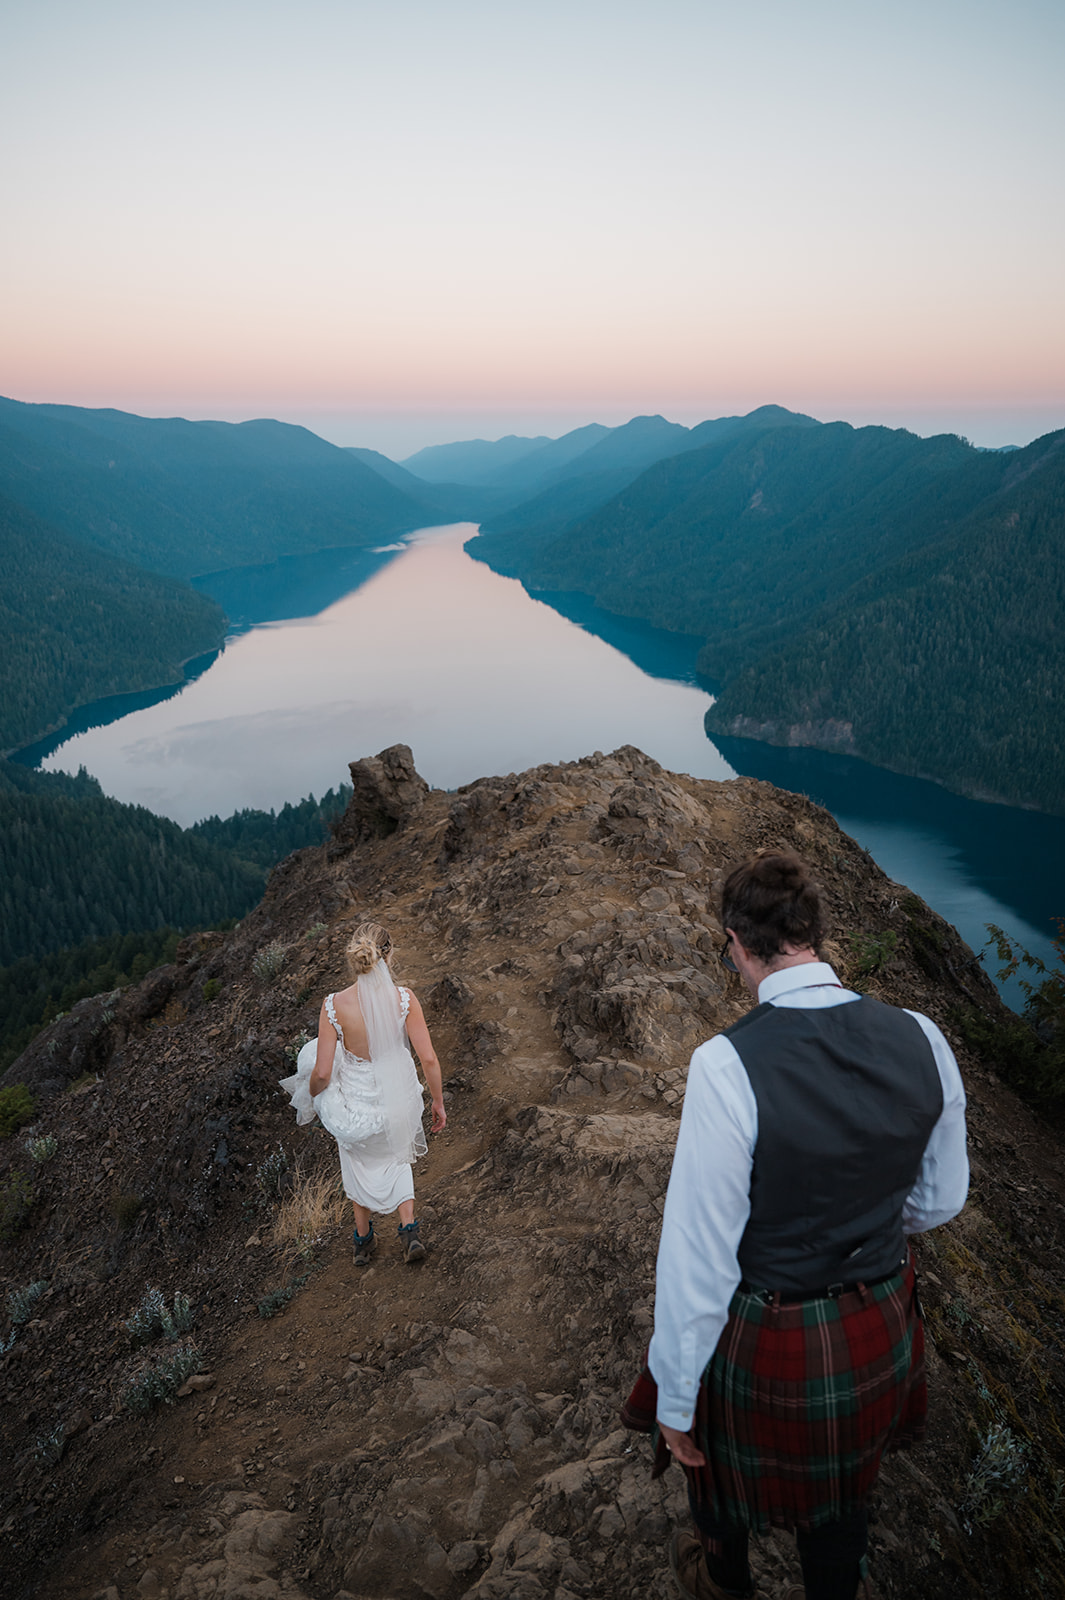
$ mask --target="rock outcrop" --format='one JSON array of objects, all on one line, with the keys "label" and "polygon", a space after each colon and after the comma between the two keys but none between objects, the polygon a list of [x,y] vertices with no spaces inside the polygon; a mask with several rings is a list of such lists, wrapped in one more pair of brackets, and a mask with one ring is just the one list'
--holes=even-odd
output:
[{"label": "rock outcrop", "polygon": [[[677,1471],[651,1485],[647,1447],[616,1424],[651,1329],[658,1229],[691,1048],[749,1004],[721,963],[713,889],[731,863],[761,845],[794,845],[815,862],[835,922],[830,954],[849,980],[931,1014],[955,1042],[970,1087],[974,1189],[962,1218],[919,1244],[928,1314],[934,1421],[928,1447],[887,1467],[874,1511],[874,1572],[881,1596],[902,1599],[1027,1593],[1036,1548],[1044,1594],[1057,1582],[1054,1495],[1065,1461],[1053,1418],[1064,1380],[1061,1152],[965,1045],[964,1015],[997,1016],[1000,1002],[959,936],[806,800],[747,779],[718,785],[668,773],[634,749],[472,784],[452,795],[427,789],[404,746],[352,765],[355,794],[331,844],[293,856],[272,874],[263,903],[232,932],[188,938],[174,963],[127,992],[86,1002],[36,1040],[7,1078],[32,1084],[43,1106],[32,1134],[57,1141],[52,1159],[34,1160],[20,1136],[0,1146],[3,1289],[20,1318],[3,1323],[1,1442],[9,1465],[0,1511],[9,1551],[4,1591],[20,1599],[408,1600],[642,1600],[671,1593],[663,1547],[686,1507]],[[343,973],[343,950],[354,922],[371,913],[392,929],[401,976],[420,995],[444,1068],[449,1124],[415,1174],[428,1261],[405,1268],[387,1220],[374,1266],[355,1272],[331,1139],[296,1125],[278,1083]],[[145,1374],[192,1343],[204,1380],[142,1415],[129,1402]],[[792,1541],[774,1535],[755,1550],[761,1592],[770,1600],[797,1576]],[[153,1286],[184,1327],[136,1345],[126,1324]]]},{"label": "rock outcrop", "polygon": [[429,786],[416,771],[411,750],[407,745],[396,745],[371,758],[365,758],[348,763],[354,793],[334,829],[334,857],[370,839],[388,837],[416,812],[429,793]]}]

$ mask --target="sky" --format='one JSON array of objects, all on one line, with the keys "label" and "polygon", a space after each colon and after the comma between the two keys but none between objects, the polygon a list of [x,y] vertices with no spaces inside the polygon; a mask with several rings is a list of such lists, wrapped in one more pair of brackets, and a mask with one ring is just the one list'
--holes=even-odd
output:
[{"label": "sky", "polygon": [[962,433],[979,444],[1023,443],[1065,423],[1065,221],[1061,175],[1065,167],[1065,7],[1057,0],[805,0],[483,0],[184,0],[0,0],[0,392],[14,398],[194,417],[276,416],[401,459],[426,444],[510,433],[559,434],[574,426],[658,412],[687,424],[773,402],[823,418]]}]

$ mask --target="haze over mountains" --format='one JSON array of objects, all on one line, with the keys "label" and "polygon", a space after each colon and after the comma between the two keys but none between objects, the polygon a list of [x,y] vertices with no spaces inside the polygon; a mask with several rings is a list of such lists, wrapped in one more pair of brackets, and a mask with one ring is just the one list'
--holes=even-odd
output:
[{"label": "haze over mountains", "polygon": [[179,680],[182,661],[220,642],[224,623],[217,606],[179,580],[226,568],[329,549],[373,548],[430,521],[477,520],[482,527],[470,553],[542,593],[578,591],[612,612],[706,639],[700,665],[721,691],[707,721],[712,731],[840,750],[980,796],[1065,811],[1065,433],[1051,434],[1022,450],[981,452],[952,434],[924,440],[903,430],[830,424],[773,405],[688,428],[653,415],[611,429],[592,423],[555,439],[511,437],[430,447],[399,465],[371,450],[331,446],[306,430],[276,422],[200,423],[0,400],[0,488],[8,552],[0,600],[13,648],[0,685],[0,747],[10,750],[59,724],[76,705],[111,691]]}]

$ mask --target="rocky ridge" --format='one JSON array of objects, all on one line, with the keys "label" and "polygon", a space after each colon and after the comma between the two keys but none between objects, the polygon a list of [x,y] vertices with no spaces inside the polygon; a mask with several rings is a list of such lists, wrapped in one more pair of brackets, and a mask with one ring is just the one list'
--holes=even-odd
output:
[{"label": "rocky ridge", "polygon": [[[1062,1165],[1058,1146],[966,1048],[958,1023],[966,1007],[994,1015],[1000,1003],[974,957],[944,921],[881,871],[817,806],[749,779],[717,784],[668,773],[633,748],[472,784],[452,795],[427,789],[404,746],[351,765],[354,796],[331,844],[293,856],[273,873],[263,903],[231,933],[195,936],[138,988],[85,1001],[39,1037],[6,1077],[29,1085],[41,1108],[32,1134],[57,1141],[53,1158],[34,1164],[20,1136],[0,1144],[3,1293],[43,1285],[1,1357],[5,1595],[73,1600],[205,1600],[212,1596],[297,1600],[586,1600],[670,1595],[663,1545],[687,1511],[677,1471],[651,1485],[648,1448],[616,1423],[651,1327],[658,1226],[691,1048],[748,1007],[723,965],[710,891],[734,860],[765,844],[796,846],[816,864],[835,922],[831,957],[849,980],[931,1014],[956,1044],[971,1096],[973,1199],[957,1222],[918,1243],[928,1314],[934,1426],[926,1449],[888,1464],[874,1510],[874,1577],[882,1597],[1061,1594],[1065,1564],[1054,1542],[1065,1451],[1055,1420],[1063,1381]],[[418,1206],[431,1252],[423,1268],[404,1268],[388,1222],[374,1266],[356,1273],[342,1207],[299,1251],[283,1242],[263,1182],[280,1144],[282,1203],[337,1166],[329,1137],[296,1127],[277,1083],[327,991],[343,982],[342,950],[353,924],[370,913],[392,928],[402,977],[420,994],[443,1064],[450,1124],[417,1172]],[[201,1374],[175,1404],[134,1416],[122,1396],[160,1346],[133,1348],[125,1325],[149,1285],[188,1297]],[[771,1599],[797,1577],[791,1540],[774,1535],[755,1549],[761,1592]],[[273,1291],[279,1315],[255,1314]]]}]

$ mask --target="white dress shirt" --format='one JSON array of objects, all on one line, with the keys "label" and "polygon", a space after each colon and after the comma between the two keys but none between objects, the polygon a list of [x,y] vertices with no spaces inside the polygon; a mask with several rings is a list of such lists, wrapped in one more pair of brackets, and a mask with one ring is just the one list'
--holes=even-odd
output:
[{"label": "white dress shirt", "polygon": [[[736,1254],[750,1213],[750,1180],[758,1134],[757,1101],[736,1049],[720,1034],[697,1048],[691,1060],[679,1133],[667,1194],[657,1261],[655,1323],[647,1362],[658,1385],[658,1421],[686,1432],[691,1426],[700,1380],[727,1320],[729,1303],[742,1277]],[[963,1208],[968,1190],[964,1087],[952,1050],[935,1023],[911,1011],[931,1045],[943,1089],[943,1109],[926,1146],[919,1175],[903,1209],[902,1224],[906,1234],[920,1233],[948,1221]],[[842,988],[830,965],[810,961],[772,973],[758,986],[759,1003],[815,1010],[855,1002],[862,997]]]}]

